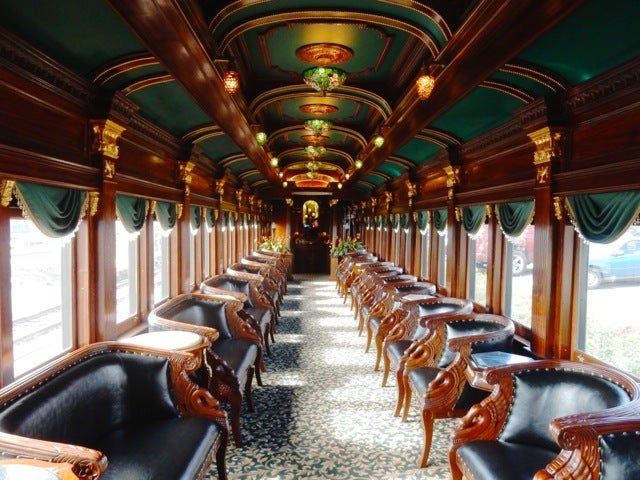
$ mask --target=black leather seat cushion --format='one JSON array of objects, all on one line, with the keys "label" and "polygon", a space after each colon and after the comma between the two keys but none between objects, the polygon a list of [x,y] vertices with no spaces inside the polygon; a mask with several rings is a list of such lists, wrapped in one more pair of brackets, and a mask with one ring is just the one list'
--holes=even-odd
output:
[{"label": "black leather seat cushion", "polygon": [[[421,317],[442,314],[454,312],[460,308],[459,304],[444,303],[436,302],[434,303],[429,303],[419,304],[418,309],[418,316]],[[419,322],[412,336],[413,341],[419,340],[426,333],[426,329],[420,324],[424,322]]]},{"label": "black leather seat cushion", "polygon": [[412,344],[412,340],[399,340],[390,343],[387,348],[387,352],[389,359],[396,363],[401,359],[404,354],[404,351]]},{"label": "black leather seat cushion", "polygon": [[114,431],[103,437],[95,445],[88,445],[105,453],[110,464],[100,479],[111,480],[133,479],[138,480],[159,480],[194,479],[199,478],[200,472],[208,465],[207,460],[211,447],[217,440],[220,434],[216,425],[209,420],[199,417],[182,417],[165,420],[149,421],[142,423],[135,423]]},{"label": "black leather seat cushion", "polygon": [[474,480],[531,480],[537,471],[543,468],[556,457],[557,451],[530,445],[485,441],[472,441],[461,446],[457,451],[457,455],[472,473]]},{"label": "black leather seat cushion", "polygon": [[258,354],[258,346],[252,341],[245,339],[225,339],[223,340],[217,340],[211,347],[213,351],[227,363],[237,376],[243,376],[246,371],[254,364]]},{"label": "black leather seat cushion", "polygon": [[[504,328],[504,326],[495,322],[472,320],[464,321],[447,322],[446,327],[446,337],[447,341],[454,338],[495,332]],[[472,347],[473,353],[497,350],[509,351],[511,348],[513,336],[502,339],[475,343]],[[455,358],[456,353],[445,348],[439,361],[438,366],[443,368],[449,365]]]},{"label": "black leather seat cushion", "polygon": [[257,321],[261,328],[263,334],[270,329],[270,325],[272,320],[272,313],[271,309],[256,306],[251,308],[245,308],[244,310],[249,314]]}]

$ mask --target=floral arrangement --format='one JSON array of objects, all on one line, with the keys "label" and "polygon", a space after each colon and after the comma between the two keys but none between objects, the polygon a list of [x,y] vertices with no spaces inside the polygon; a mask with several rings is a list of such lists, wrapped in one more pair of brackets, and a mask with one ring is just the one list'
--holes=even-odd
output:
[{"label": "floral arrangement", "polygon": [[284,239],[278,238],[267,237],[263,237],[262,242],[259,246],[260,249],[265,250],[272,251],[280,253],[291,253],[291,251],[287,245]]},{"label": "floral arrangement", "polygon": [[340,257],[352,251],[359,250],[363,250],[367,247],[363,244],[357,236],[355,238],[347,237],[344,239],[336,238],[334,241],[334,246],[330,251],[330,255],[334,257]]}]

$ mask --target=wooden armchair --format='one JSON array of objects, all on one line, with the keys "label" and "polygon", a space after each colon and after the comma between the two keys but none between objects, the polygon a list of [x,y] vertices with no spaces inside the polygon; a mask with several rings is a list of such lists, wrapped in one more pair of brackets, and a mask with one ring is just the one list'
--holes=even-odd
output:
[{"label": "wooden armchair", "polygon": [[228,296],[218,296],[192,293],[179,295],[151,311],[148,317],[149,331],[178,330],[194,332],[210,340],[212,345],[206,350],[206,368],[200,369],[196,378],[199,384],[206,387],[219,401],[229,403],[232,431],[236,446],[242,446],[240,430],[240,414],[242,401],[245,400],[249,411],[254,411],[251,388],[252,380],[255,374],[258,385],[262,385],[260,371],[264,369],[262,354],[262,338],[252,325],[240,316],[243,305],[240,301]]},{"label": "wooden armchair", "polygon": [[[210,393],[193,382],[189,376],[202,362],[191,353],[155,349],[113,342],[101,342],[84,346],[12,383],[0,391],[0,450],[4,459],[11,457],[71,465],[74,476],[83,480],[109,479],[114,480],[152,478],[169,478],[189,480],[202,480],[208,472],[211,462],[215,457],[219,479],[227,479],[225,462],[228,434],[227,415]],[[37,478],[30,474],[15,478]]]},{"label": "wooden armchair", "polygon": [[373,286],[363,293],[359,301],[358,309],[355,316],[358,320],[358,333],[360,334],[364,331],[365,322],[368,321],[369,311],[372,306],[377,303],[382,296],[386,296],[384,292],[391,292],[400,287],[414,284],[419,279],[415,276],[406,274],[397,275],[374,277],[373,282]]},{"label": "wooden armchair", "polygon": [[435,284],[428,282],[414,282],[407,284],[394,285],[392,289],[386,288],[381,290],[377,299],[366,312],[364,323],[365,324],[367,336],[365,348],[365,352],[368,352],[372,342],[375,338],[376,358],[374,371],[378,370],[382,352],[382,343],[385,336],[397,321],[388,316],[396,306],[398,295],[410,295],[437,296],[437,289]]},{"label": "wooden armchair", "polygon": [[[453,479],[495,480],[530,479],[573,479],[577,480],[638,478],[626,473],[626,467],[637,470],[637,450],[630,449],[627,438],[603,438],[612,431],[620,432],[633,423],[628,413],[638,415],[637,403],[640,396],[640,386],[633,378],[615,369],[599,365],[557,360],[541,360],[534,362],[487,369],[483,379],[493,387],[490,396],[470,408],[452,437],[449,459]],[[625,472],[622,476],[606,473],[601,477],[603,453],[606,460],[610,460],[612,470]]]},{"label": "wooden armchair", "polygon": [[353,276],[352,276],[355,265],[359,262],[374,262],[378,260],[377,257],[370,253],[364,252],[350,252],[342,257],[336,270],[336,287],[338,294],[342,297],[345,295],[345,291],[348,287],[347,283],[349,279],[353,281]]},{"label": "wooden armchair", "polygon": [[253,255],[244,256],[240,261],[240,263],[253,266],[259,267],[264,265],[268,266],[268,275],[275,281],[279,288],[280,293],[283,297],[287,291],[287,277],[286,268],[282,269],[276,258],[272,257]]},{"label": "wooden armchair", "polygon": [[357,313],[360,307],[360,302],[363,295],[368,291],[376,286],[376,282],[384,278],[403,274],[405,270],[401,267],[392,265],[390,266],[380,266],[365,268],[357,280],[353,282],[350,288],[351,303],[350,307],[354,312],[354,319],[357,319]]},{"label": "wooden armchair", "polygon": [[465,374],[470,353],[493,351],[510,352],[515,330],[513,322],[509,318],[499,315],[470,313],[458,315],[437,315],[429,318],[425,323],[427,333],[420,342],[416,342],[406,350],[401,362],[404,366],[401,378],[398,378],[398,396],[394,415],[399,416],[402,412],[402,422],[406,421],[413,393],[420,408],[423,431],[423,447],[419,462],[421,468],[426,467],[432,442],[434,420],[439,418],[461,417],[472,405],[481,401],[489,392],[471,387],[467,381]]},{"label": "wooden armchair", "polygon": [[343,294],[343,303],[346,303],[346,299],[350,297],[353,288],[357,288],[360,283],[363,282],[366,277],[362,277],[369,269],[381,267],[392,267],[394,266],[393,262],[384,262],[376,260],[377,261],[368,261],[356,263],[346,284]]},{"label": "wooden armchair", "polygon": [[257,280],[261,282],[262,287],[269,295],[276,310],[276,314],[280,315],[280,306],[283,300],[283,295],[280,288],[277,283],[272,277],[270,273],[270,266],[266,264],[258,265],[249,265],[238,262],[233,264],[226,269],[226,273],[241,278],[249,280]]},{"label": "wooden armchair", "polygon": [[270,355],[270,341],[275,341],[274,335],[277,321],[277,310],[270,296],[262,287],[262,282],[258,279],[247,279],[227,274],[220,274],[209,278],[203,281],[200,286],[200,293],[211,295],[230,295],[243,302],[243,311],[251,317],[246,319],[251,322],[263,338],[263,344],[265,352]]},{"label": "wooden armchair", "polygon": [[392,367],[396,373],[396,376],[400,375],[403,367],[401,361],[406,350],[415,342],[419,342],[427,332],[425,324],[429,316],[444,314],[456,314],[471,313],[474,308],[473,301],[451,297],[437,297],[405,302],[401,308],[411,312],[392,327],[382,341],[383,375],[381,386],[385,386]]}]

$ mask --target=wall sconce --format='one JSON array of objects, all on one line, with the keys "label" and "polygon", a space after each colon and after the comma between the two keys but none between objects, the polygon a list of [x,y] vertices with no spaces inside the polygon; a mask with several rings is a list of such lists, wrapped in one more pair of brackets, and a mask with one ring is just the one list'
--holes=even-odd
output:
[{"label": "wall sconce", "polygon": [[282,184],[282,185],[285,189],[286,187],[287,189],[288,183],[287,181],[283,181]]},{"label": "wall sconce", "polygon": [[338,190],[339,189],[342,189],[343,185],[340,181],[337,185]]},{"label": "wall sconce", "polygon": [[237,71],[230,69],[224,73],[222,78],[224,87],[228,94],[235,94],[239,90],[240,84],[240,77]]}]

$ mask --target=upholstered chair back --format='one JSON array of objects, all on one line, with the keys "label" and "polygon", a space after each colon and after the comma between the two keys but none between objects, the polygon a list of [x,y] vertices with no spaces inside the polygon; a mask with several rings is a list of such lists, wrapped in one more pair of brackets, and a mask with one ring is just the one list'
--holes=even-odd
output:
[{"label": "upholstered chair back", "polygon": [[188,296],[174,303],[162,311],[159,315],[166,319],[188,324],[212,328],[216,329],[219,334],[219,339],[228,339],[233,337],[229,327],[226,314],[226,306],[227,302],[214,300],[208,300],[201,297],[194,297]]},{"label": "upholstered chair back", "polygon": [[631,402],[630,394],[620,386],[606,378],[588,373],[562,369],[535,369],[516,372],[513,377],[513,396],[506,421],[499,436],[500,441],[535,446],[558,452],[559,447],[550,434],[549,425],[553,419],[565,416],[608,409]]}]

